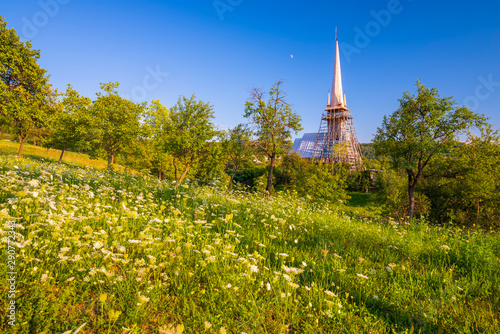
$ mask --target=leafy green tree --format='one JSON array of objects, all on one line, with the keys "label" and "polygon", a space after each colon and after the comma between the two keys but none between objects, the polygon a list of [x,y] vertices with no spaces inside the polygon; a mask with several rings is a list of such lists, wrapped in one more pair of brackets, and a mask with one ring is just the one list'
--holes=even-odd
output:
[{"label": "leafy green tree", "polygon": [[170,121],[165,128],[166,137],[165,140],[165,148],[167,153],[171,154],[174,168],[175,177],[177,184],[181,184],[192,167],[210,154],[210,145],[209,141],[213,140],[219,133],[212,122],[214,115],[212,106],[200,100],[196,100],[194,95],[189,99],[184,96],[179,98],[177,103],[170,111]]},{"label": "leafy green tree", "polygon": [[[397,170],[387,170],[389,171],[377,173],[375,181],[377,191],[376,195],[378,202],[382,204],[384,214],[399,219],[403,219],[407,216],[409,203],[408,200],[408,185],[404,174]],[[426,216],[430,210],[430,202],[424,192],[417,189],[414,194],[415,198],[414,216],[419,217]]]},{"label": "leafy green tree", "polygon": [[431,216],[435,221],[446,222],[452,221],[465,225],[500,226],[500,181],[498,177],[500,173],[500,136],[497,131],[493,131],[489,125],[481,130],[480,136],[469,133],[466,142],[456,146],[449,154],[434,162],[424,176],[423,190],[431,201],[432,209]]},{"label": "leafy green tree", "polygon": [[30,41],[22,42],[14,29],[7,29],[7,23],[0,15],[0,112],[8,126],[9,132],[18,138],[20,144],[18,153],[18,157],[22,157],[22,150],[26,139],[38,129],[46,127],[50,114],[55,110],[56,96],[48,82],[49,78],[45,71],[37,64],[40,54],[40,50],[33,50]]},{"label": "leafy green tree", "polygon": [[300,116],[292,111],[291,107],[285,100],[285,94],[281,88],[283,82],[277,81],[269,92],[269,98],[266,103],[264,94],[261,89],[257,88],[252,89],[250,99],[246,103],[244,117],[249,118],[256,127],[257,140],[255,142],[257,149],[266,155],[270,161],[270,166],[267,179],[266,191],[270,194],[273,181],[273,171],[277,156],[285,153],[285,147],[291,147],[290,141],[293,130],[296,134],[302,129]]},{"label": "leafy green tree", "polygon": [[[204,158],[198,161],[194,167],[193,177],[201,184],[217,183],[221,182],[224,188],[230,178],[226,173],[225,168],[228,157],[227,152],[223,146],[223,144],[218,137],[218,140],[208,142],[207,149],[207,153]],[[218,136],[219,138],[222,134],[220,132]]]},{"label": "leafy green tree", "polygon": [[228,186],[229,191],[231,188],[235,175],[244,168],[249,166],[252,164],[253,150],[250,140],[252,132],[245,124],[239,124],[234,128],[229,130],[223,143],[227,155],[226,170],[229,174],[230,178]]},{"label": "leafy green tree", "polygon": [[373,141],[376,154],[389,156],[394,168],[402,168],[406,171],[408,183],[408,197],[409,201],[408,216],[412,219],[415,209],[415,188],[422,175],[423,170],[427,167],[433,157],[450,150],[458,141],[458,135],[462,134],[474,124],[479,126],[484,123],[485,117],[474,113],[465,107],[459,107],[451,97],[441,98],[436,88],[429,89],[418,80],[416,84],[418,96],[411,94],[407,91],[403,94],[403,98],[399,100],[401,106],[389,117],[384,116],[382,127],[377,129],[377,133]]},{"label": "leafy green tree", "polygon": [[69,150],[76,151],[82,151],[89,150],[89,133],[91,130],[91,112],[92,102],[90,98],[82,96],[68,83],[62,102],[63,107],[54,114],[51,119],[49,129],[49,138],[45,146],[61,150],[61,154],[59,160],[59,164],[61,164],[65,151]]},{"label": "leafy green tree", "polygon": [[139,120],[143,113],[144,105],[134,103],[120,96],[117,91],[119,85],[118,81],[117,82],[101,83],[101,88],[105,93],[97,93],[97,99],[94,101],[92,110],[94,127],[96,135],[95,140],[96,148],[93,152],[94,156],[104,153],[108,160],[107,170],[109,170],[114,162],[115,156],[122,151],[125,147],[138,138],[141,134],[141,126]]},{"label": "leafy green tree", "polygon": [[172,158],[165,150],[167,134],[167,129],[169,128],[170,120],[170,113],[167,107],[162,105],[159,100],[153,100],[150,106],[145,111],[145,115],[144,119],[148,138],[149,138],[150,153],[150,159],[152,167],[158,172],[158,179],[161,180],[164,178],[165,171],[173,169]]}]

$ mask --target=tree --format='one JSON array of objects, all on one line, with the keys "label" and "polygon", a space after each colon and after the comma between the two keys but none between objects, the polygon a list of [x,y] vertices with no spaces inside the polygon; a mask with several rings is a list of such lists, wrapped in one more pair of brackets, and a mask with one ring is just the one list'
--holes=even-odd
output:
[{"label": "tree", "polygon": [[227,154],[226,170],[230,176],[230,180],[228,186],[228,190],[230,190],[235,176],[239,171],[251,164],[251,159],[253,155],[253,149],[250,142],[251,131],[245,124],[239,124],[234,128],[229,130],[224,141],[225,150]]},{"label": "tree", "polygon": [[230,178],[225,171],[225,168],[228,157],[222,142],[222,133],[218,133],[218,137],[216,141],[211,141],[207,143],[206,154],[204,154],[204,158],[199,160],[194,166],[194,173],[192,173],[194,179],[196,179],[201,184],[205,185],[210,183],[214,184],[214,182],[220,182],[225,186]]},{"label": "tree", "polygon": [[49,138],[45,146],[61,150],[61,154],[59,160],[60,165],[64,154],[66,150],[78,151],[89,150],[89,133],[91,125],[91,115],[90,115],[92,103],[90,98],[82,96],[68,83],[62,103],[63,108],[57,111],[51,119],[49,129]]},{"label": "tree", "polygon": [[[407,179],[404,173],[401,173],[401,170],[389,170],[378,173],[375,180],[375,184],[377,189],[376,196],[377,201],[382,204],[382,212],[386,215],[398,219],[404,219],[408,214],[409,201],[408,200],[408,188]],[[414,192],[415,201],[414,199],[414,217],[423,217],[428,215],[430,210],[430,200],[420,188]]]},{"label": "tree", "polygon": [[448,155],[434,162],[424,174],[423,190],[430,200],[432,207],[431,217],[436,221],[443,222],[452,222],[466,225],[495,226],[500,226],[500,181],[498,177],[500,173],[500,136],[498,131],[493,131],[490,125],[482,128],[480,137],[468,132],[467,141],[453,148]]},{"label": "tree", "polygon": [[436,88],[429,89],[418,80],[416,84],[418,96],[414,96],[407,91],[399,101],[401,106],[388,118],[384,116],[382,127],[377,129],[377,133],[373,141],[376,155],[388,155],[394,168],[402,168],[407,172],[409,205],[408,210],[408,217],[413,218],[415,205],[415,188],[422,175],[422,171],[426,168],[433,157],[448,151],[458,142],[458,135],[462,134],[473,125],[480,126],[485,120],[484,116],[477,115],[465,107],[459,107],[451,97],[441,98]]},{"label": "tree", "polygon": [[0,15],[0,113],[8,125],[9,131],[18,138],[20,144],[18,153],[18,157],[22,156],[23,145],[30,134],[34,134],[35,130],[46,126],[49,116],[55,109],[55,94],[52,90],[45,71],[37,64],[40,54],[40,50],[33,50],[30,41],[22,42],[14,29],[7,29],[7,24]]},{"label": "tree", "polygon": [[[208,156],[210,149],[209,141],[213,140],[219,134],[211,120],[214,118],[213,107],[206,103],[200,100],[195,100],[195,94],[189,100],[185,96],[179,97],[177,104],[170,109],[170,121],[165,129],[166,134],[165,143],[165,150],[172,155],[175,177],[177,184],[181,184],[193,165]],[[178,175],[179,170],[183,171]]]},{"label": "tree", "polygon": [[170,119],[170,113],[167,107],[162,105],[159,100],[153,100],[150,106],[145,110],[145,123],[147,130],[147,136],[149,139],[152,153],[150,157],[152,167],[158,170],[158,179],[162,181],[165,170],[172,165],[172,157],[165,152],[165,148],[167,135],[167,128],[169,127]]},{"label": "tree", "polygon": [[[105,93],[97,93],[97,98],[94,102],[92,108],[94,127],[96,134],[96,149],[100,149],[107,156],[108,162],[107,169],[109,170],[114,162],[115,155],[122,151],[125,146],[136,139],[140,134],[140,125],[139,120],[143,113],[143,105],[134,103],[119,96],[117,89],[120,83],[116,82],[101,83],[101,88]],[[100,154],[99,150],[94,150],[93,155],[95,156]]]},{"label": "tree", "polygon": [[281,90],[282,82],[278,80],[269,91],[269,97],[268,102],[264,101],[264,94],[260,88],[252,88],[249,101],[246,101],[244,117],[250,118],[252,123],[256,126],[256,131],[257,139],[255,143],[258,149],[270,159],[270,166],[267,179],[266,192],[271,193],[273,171],[277,156],[285,152],[285,147],[291,146],[290,140],[292,131],[296,134],[302,129],[300,116],[292,111],[291,107],[285,100],[286,94]]}]

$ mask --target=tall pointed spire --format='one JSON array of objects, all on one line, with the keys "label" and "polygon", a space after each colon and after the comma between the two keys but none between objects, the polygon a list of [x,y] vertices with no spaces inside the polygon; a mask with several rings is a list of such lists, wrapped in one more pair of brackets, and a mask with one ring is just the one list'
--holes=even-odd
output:
[{"label": "tall pointed spire", "polygon": [[322,115],[320,126],[317,134],[306,134],[298,144],[294,146],[301,156],[307,159],[317,161],[326,164],[336,164],[340,163],[349,165],[351,170],[354,170],[362,167],[362,159],[360,147],[355,130],[351,111],[346,106],[346,98],[342,90],[339,46],[336,30],[336,46],[334,72],[332,90],[328,95],[328,104]]},{"label": "tall pointed spire", "polygon": [[335,32],[336,38],[336,50],[335,55],[334,72],[332,88],[331,99],[330,105],[327,107],[334,108],[345,107],[345,103],[342,85],[341,73],[339,48],[337,34],[337,27]]}]

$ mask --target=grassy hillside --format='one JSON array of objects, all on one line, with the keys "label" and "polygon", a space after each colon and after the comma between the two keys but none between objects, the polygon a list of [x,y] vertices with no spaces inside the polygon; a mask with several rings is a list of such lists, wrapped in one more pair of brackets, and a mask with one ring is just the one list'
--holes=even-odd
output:
[{"label": "grassy hillside", "polygon": [[7,278],[7,271],[16,271],[15,300],[9,296],[9,285],[3,284],[0,291],[0,307],[5,310],[12,299],[16,304],[16,325],[13,329],[5,320],[0,325],[0,331],[18,333],[74,333],[80,327],[79,333],[417,333],[497,333],[499,328],[500,242],[498,235],[432,227],[425,224],[402,225],[392,221],[357,219],[282,193],[270,198],[239,192],[227,193],[216,188],[187,185],[177,188],[171,184],[113,172],[0,156],[0,216],[2,220],[1,253],[7,265],[8,237],[14,235],[10,248],[15,260],[14,268],[1,267],[0,275]]},{"label": "grassy hillside", "polygon": [[[50,161],[55,162],[59,161],[61,150],[49,149],[25,143],[23,147],[23,157],[41,161]],[[101,159],[90,159],[89,155],[71,152],[65,152],[63,156],[63,163],[83,167],[91,167],[99,169],[105,169],[107,166],[107,162]],[[19,143],[11,141],[7,139],[2,139],[0,142],[0,154],[17,156],[19,148]]]}]

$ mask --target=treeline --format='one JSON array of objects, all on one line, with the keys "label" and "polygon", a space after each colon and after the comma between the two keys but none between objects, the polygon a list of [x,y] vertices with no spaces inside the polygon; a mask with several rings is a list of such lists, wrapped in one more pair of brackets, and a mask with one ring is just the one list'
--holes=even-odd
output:
[{"label": "treeline", "polygon": [[[174,180],[178,185],[190,178],[202,184],[218,183],[229,190],[235,187],[248,191],[289,191],[305,198],[339,204],[348,199],[347,191],[375,191],[387,215],[403,219],[428,217],[432,222],[455,223],[463,225],[500,226],[500,153],[498,132],[492,130],[485,117],[458,105],[450,98],[441,98],[435,88],[429,89],[417,81],[417,96],[405,92],[400,102],[400,108],[384,120],[372,144],[361,144],[365,168],[352,173],[346,165],[328,165],[307,161],[290,152],[292,135],[302,130],[300,118],[286,101],[281,81],[276,82],[267,93],[255,87],[242,110],[247,122],[226,131],[219,130],[214,123],[213,105],[192,97],[181,96],[175,105],[168,107],[153,99],[152,104],[135,103],[119,95],[119,82],[102,83],[94,98],[82,96],[69,83],[64,94],[52,89],[46,71],[37,64],[41,51],[32,49],[30,42],[21,42],[14,29],[7,29],[6,23],[0,16],[0,129],[12,135],[19,143],[18,157],[22,156],[23,144],[31,137],[40,145],[61,150],[59,162],[63,160],[65,151],[84,152],[95,158],[107,159],[109,170],[116,163],[142,173],[155,175],[160,180]],[[465,143],[459,141],[460,134],[468,138]],[[472,127],[477,128],[475,136],[471,131]]]},{"label": "treeline", "polygon": [[[226,131],[219,130],[214,123],[214,109],[208,102],[197,100],[194,95],[190,97],[181,96],[174,106],[168,107],[153,99],[152,104],[135,103],[119,95],[119,82],[101,83],[99,92],[92,98],[83,96],[69,84],[62,94],[51,88],[46,71],[37,64],[40,54],[40,50],[32,50],[31,42],[21,42],[14,29],[8,29],[6,24],[0,16],[0,34],[2,45],[0,125],[2,130],[11,134],[19,143],[18,157],[22,157],[23,144],[30,138],[36,139],[38,145],[61,150],[59,162],[63,161],[65,151],[82,152],[93,158],[107,159],[107,169],[113,168],[113,164],[120,164],[142,173],[154,174],[161,180],[174,180],[178,185],[188,178],[203,184],[220,182],[230,190],[235,184],[249,190],[261,190],[270,193],[277,190],[291,190],[305,196],[309,191],[314,199],[346,199],[345,176],[332,176],[329,166],[310,165],[299,157],[288,157],[288,151],[292,146],[292,134],[301,130],[301,120],[286,101],[281,81],[276,82],[267,93],[255,87],[242,109],[246,122]],[[241,177],[248,171],[252,177]],[[300,168],[300,173],[296,173],[295,168]]]}]

